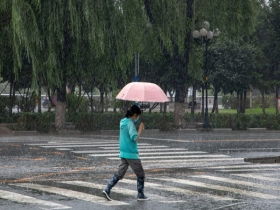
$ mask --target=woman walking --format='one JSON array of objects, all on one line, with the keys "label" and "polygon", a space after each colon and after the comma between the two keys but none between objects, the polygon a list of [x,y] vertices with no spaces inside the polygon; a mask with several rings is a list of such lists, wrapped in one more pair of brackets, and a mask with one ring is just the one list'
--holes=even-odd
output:
[{"label": "woman walking", "polygon": [[141,121],[138,131],[138,133],[136,129],[135,124],[138,120],[140,115],[141,115],[141,111],[139,107],[134,105],[126,112],[125,118],[121,119],[120,123],[120,127],[119,146],[120,152],[119,157],[121,158],[121,162],[118,170],[109,181],[107,185],[103,191],[104,196],[110,201],[112,200],[110,196],[111,189],[116,185],[119,180],[123,178],[129,166],[132,168],[137,177],[137,189],[138,193],[137,200],[149,200],[144,194],[144,184],[145,174],[139,156],[137,142],[141,134],[144,129],[144,125]]}]

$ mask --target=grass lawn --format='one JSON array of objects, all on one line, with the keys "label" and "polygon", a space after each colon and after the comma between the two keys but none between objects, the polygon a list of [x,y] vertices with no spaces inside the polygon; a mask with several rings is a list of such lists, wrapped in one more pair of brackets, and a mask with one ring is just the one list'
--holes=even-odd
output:
[{"label": "grass lawn", "polygon": [[[262,114],[262,108],[252,108],[250,109],[246,109],[246,112],[244,113],[249,114]],[[237,112],[237,110],[235,109],[221,109],[220,108],[219,113],[226,114],[236,114]],[[265,109],[267,114],[275,114],[275,108],[267,108]]]}]

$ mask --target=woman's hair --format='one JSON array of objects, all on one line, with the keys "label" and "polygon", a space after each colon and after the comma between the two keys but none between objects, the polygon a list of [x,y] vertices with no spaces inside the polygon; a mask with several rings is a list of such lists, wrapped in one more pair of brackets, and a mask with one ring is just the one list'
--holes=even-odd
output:
[{"label": "woman's hair", "polygon": [[136,105],[132,105],[134,106],[131,106],[129,110],[127,112],[125,116],[126,117],[128,118],[133,116],[134,114],[141,115],[141,113],[142,113],[140,108]]}]

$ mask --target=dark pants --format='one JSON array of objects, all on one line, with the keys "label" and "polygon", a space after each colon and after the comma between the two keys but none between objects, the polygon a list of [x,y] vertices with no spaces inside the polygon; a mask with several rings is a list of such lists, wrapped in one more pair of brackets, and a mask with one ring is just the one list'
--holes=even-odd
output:
[{"label": "dark pants", "polygon": [[140,159],[129,159],[121,158],[121,165],[120,163],[119,168],[117,172],[116,174],[115,172],[115,176],[116,176],[120,179],[122,179],[124,176],[129,166],[130,166],[138,178],[144,178],[145,176],[144,170],[143,169],[142,164]]}]

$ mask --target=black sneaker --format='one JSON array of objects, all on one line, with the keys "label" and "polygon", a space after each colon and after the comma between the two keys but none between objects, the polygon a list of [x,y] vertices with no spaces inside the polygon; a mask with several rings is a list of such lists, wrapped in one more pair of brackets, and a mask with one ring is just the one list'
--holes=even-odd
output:
[{"label": "black sneaker", "polygon": [[102,192],[104,196],[108,201],[112,201],[112,198],[111,198],[109,193],[107,192],[105,191],[107,190],[103,190]]},{"label": "black sneaker", "polygon": [[150,199],[143,194],[145,193],[138,193],[137,200],[139,201],[143,201],[148,200]]}]

